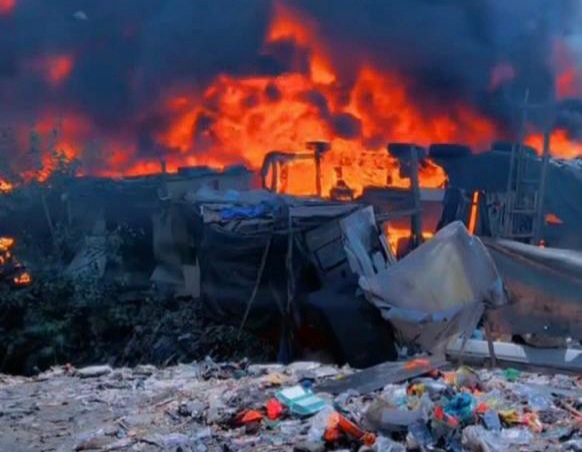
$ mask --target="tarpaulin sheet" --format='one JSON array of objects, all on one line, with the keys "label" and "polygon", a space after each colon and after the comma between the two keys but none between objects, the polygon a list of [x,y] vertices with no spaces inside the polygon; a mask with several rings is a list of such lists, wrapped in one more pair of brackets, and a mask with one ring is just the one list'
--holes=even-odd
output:
[{"label": "tarpaulin sheet", "polygon": [[[202,301],[208,313],[216,320],[240,324],[252,296],[255,285],[259,281],[256,295],[252,302],[245,328],[258,329],[269,327],[277,328],[288,303],[288,286],[291,282],[291,299],[296,300],[309,289],[314,277],[309,271],[312,260],[303,242],[303,233],[351,212],[357,208],[356,204],[338,203],[308,199],[285,197],[262,191],[223,194],[206,190],[190,198],[189,204],[184,206],[184,214],[195,243],[194,247],[200,263]],[[234,209],[251,208],[260,204],[270,206],[269,214],[259,218],[241,217],[226,219],[223,214],[227,208],[232,213]],[[290,270],[287,266],[290,237],[292,241],[292,262]],[[266,251],[266,262],[261,273],[261,262]]]},{"label": "tarpaulin sheet", "polygon": [[433,239],[422,245],[396,264],[371,275],[361,276],[359,283],[369,301],[379,308],[384,318],[393,324],[402,340],[415,343],[427,350],[434,350],[441,347],[447,339],[458,333],[468,334],[476,327],[486,305],[497,306],[505,304],[503,285],[494,263],[482,242],[476,236],[471,236],[461,222],[454,222],[439,231]]},{"label": "tarpaulin sheet", "polygon": [[494,329],[515,334],[534,333],[558,337],[574,337],[582,340],[582,253],[577,251],[539,247],[505,240],[483,239],[495,261],[510,297],[510,304],[492,315]]}]

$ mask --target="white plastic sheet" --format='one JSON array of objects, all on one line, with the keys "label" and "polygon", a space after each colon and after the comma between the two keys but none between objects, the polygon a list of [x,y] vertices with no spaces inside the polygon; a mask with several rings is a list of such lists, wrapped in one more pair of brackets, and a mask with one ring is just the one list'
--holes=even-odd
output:
[{"label": "white plastic sheet", "polygon": [[372,274],[360,275],[359,283],[369,301],[379,308],[383,317],[392,323],[403,341],[416,343],[427,350],[433,351],[453,336],[463,332],[467,337],[476,326],[487,305],[498,306],[506,303],[502,281],[491,257],[482,242],[476,236],[471,236],[461,222],[454,222],[437,233],[433,239],[422,245],[396,264]]}]

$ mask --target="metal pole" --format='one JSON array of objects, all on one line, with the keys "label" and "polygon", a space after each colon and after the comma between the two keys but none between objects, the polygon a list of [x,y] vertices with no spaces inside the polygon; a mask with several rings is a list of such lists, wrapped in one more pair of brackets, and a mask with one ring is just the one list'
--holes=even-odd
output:
[{"label": "metal pole", "polygon": [[418,148],[415,146],[411,146],[410,151],[411,177],[411,185],[414,203],[414,213],[411,217],[412,241],[413,248],[419,246],[422,242],[422,225],[420,193],[419,174],[419,167]]},{"label": "metal pole", "polygon": [[544,201],[546,185],[547,171],[549,163],[551,132],[553,125],[553,114],[550,112],[550,118],[547,123],[544,133],[543,151],[540,183],[538,193],[538,197],[536,209],[536,216],[534,226],[534,244],[538,244],[540,242],[544,217],[543,213],[544,207]]},{"label": "metal pole", "polygon": [[[525,128],[527,123],[527,119],[529,95],[529,89],[526,89],[524,97],[523,109],[517,143],[513,144],[510,157],[510,164],[507,182],[506,200],[505,205],[504,224],[505,236],[510,236],[513,231],[513,219],[512,212],[515,200],[512,195],[514,182],[513,175],[515,169],[516,155],[517,153],[521,157],[522,148],[521,144],[525,136]],[[516,198],[517,193],[513,194]]]}]

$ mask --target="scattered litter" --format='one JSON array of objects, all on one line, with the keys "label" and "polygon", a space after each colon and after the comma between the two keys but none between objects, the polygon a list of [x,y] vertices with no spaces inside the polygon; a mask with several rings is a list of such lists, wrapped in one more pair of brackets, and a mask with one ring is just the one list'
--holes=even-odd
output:
[{"label": "scattered litter", "polygon": [[491,410],[487,410],[483,415],[483,420],[485,427],[489,430],[497,431],[501,430],[501,422],[499,416],[496,411]]},{"label": "scattered litter", "polygon": [[503,371],[503,372],[505,379],[510,382],[514,382],[518,380],[520,375],[520,371],[512,368],[508,368]]},{"label": "scattered litter", "polygon": [[410,425],[422,419],[422,412],[420,409],[410,410],[404,408],[394,407],[382,399],[378,399],[371,404],[366,413],[365,417],[368,424],[377,431],[389,434],[395,432],[407,431]]},{"label": "scattered litter", "polygon": [[[209,361],[167,368],[104,370],[98,366],[69,372],[64,368],[55,368],[38,378],[0,378],[0,408],[2,412],[2,440],[19,434],[20,442],[30,437],[30,420],[32,414],[36,428],[45,442],[32,444],[36,448],[63,450],[63,438],[71,438],[66,450],[111,450],[129,448],[144,450],[150,447],[201,451],[216,450],[308,451],[343,450],[402,452],[406,450],[496,451],[526,450],[579,450],[582,439],[582,382],[575,376],[534,374],[524,371],[516,375],[517,381],[508,381],[503,371],[462,367],[449,372],[434,371],[421,359],[378,368],[390,370],[389,380],[400,380],[362,394],[351,387],[335,397],[320,390],[334,367],[315,363],[300,363],[290,366],[247,366],[243,363],[217,363]],[[345,378],[358,388],[368,383],[370,374],[364,371],[362,380]],[[82,433],[75,432],[75,424],[61,421],[72,418],[90,428]],[[346,367],[334,373],[350,376],[363,374]],[[417,366],[425,375],[420,377],[409,370]],[[70,400],[83,400],[82,411]],[[80,375],[101,375],[97,378],[79,378]],[[313,383],[317,393],[304,383]],[[285,387],[275,384],[284,380]],[[50,436],[54,430],[61,436]]]},{"label": "scattered litter", "polygon": [[465,424],[471,423],[475,417],[475,410],[477,406],[477,400],[470,394],[462,392],[455,395],[444,407],[444,411],[447,415],[455,418]]}]

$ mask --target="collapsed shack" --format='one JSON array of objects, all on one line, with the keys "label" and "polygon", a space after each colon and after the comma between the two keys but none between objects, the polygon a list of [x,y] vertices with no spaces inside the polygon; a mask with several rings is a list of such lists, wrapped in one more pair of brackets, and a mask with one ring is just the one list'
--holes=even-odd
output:
[{"label": "collapsed shack", "polygon": [[[15,233],[28,216],[34,217],[28,226],[49,251],[58,230],[80,232],[75,239],[56,242],[67,245],[59,256],[69,278],[82,280],[87,273],[100,284],[123,278],[122,307],[161,292],[173,299],[200,300],[204,314],[215,322],[228,325],[238,339],[244,330],[259,334],[278,350],[277,357],[284,362],[308,356],[365,367],[398,357],[397,345],[411,350],[442,351],[448,340],[462,334],[465,341],[479,323],[486,308],[504,306],[502,282],[510,292],[512,304],[486,316],[498,332],[525,334],[516,325],[527,325],[528,333],[549,332],[557,336],[579,337],[580,302],[578,292],[580,274],[567,284],[558,282],[564,275],[557,275],[555,282],[541,286],[545,297],[557,287],[569,287],[569,308],[561,304],[562,292],[549,301],[533,297],[534,309],[515,305],[515,300],[524,297],[518,286],[532,284],[519,268],[530,268],[508,265],[499,251],[502,242],[485,241],[495,265],[478,238],[469,235],[462,225],[453,221],[460,218],[466,221],[467,209],[451,208],[449,193],[459,191],[460,180],[452,176],[443,211],[441,202],[443,190],[406,190],[368,187],[357,203],[281,196],[266,191],[251,190],[251,173],[243,168],[234,168],[221,173],[202,168],[183,170],[177,175],[161,175],[119,181],[86,178],[70,179],[68,184],[53,185],[30,203],[42,212],[42,201],[48,206],[50,220],[14,207],[5,217],[8,221],[2,226]],[[386,236],[392,232],[377,226],[385,221],[399,223],[406,229],[408,220],[420,230],[421,219],[430,231],[435,228],[442,211],[441,230],[432,240],[397,262]],[[124,224],[141,231],[140,239],[131,244],[123,240],[118,251],[124,262],[114,259],[107,248],[112,231]],[[515,321],[525,311],[539,318],[533,332],[526,321]],[[544,311],[553,311],[554,322],[550,329],[544,320]],[[511,251],[521,266],[524,252]],[[493,223],[486,214],[479,216],[482,225]],[[171,356],[171,341],[160,347]],[[485,210],[493,211],[486,198],[481,198]],[[187,311],[186,316],[198,316],[201,312]]]},{"label": "collapsed shack", "polygon": [[[395,356],[389,328],[382,324],[377,312],[363,300],[356,297],[357,282],[351,272],[344,252],[339,220],[361,208],[359,204],[331,202],[314,199],[279,196],[266,191],[222,192],[203,189],[185,196],[178,209],[172,209],[174,230],[188,233],[175,235],[173,251],[184,254],[183,249],[191,250],[186,257],[167,258],[164,263],[174,262],[179,266],[166,272],[189,274],[185,269],[196,268],[190,274],[199,276],[199,282],[178,281],[175,288],[194,287],[199,294],[207,313],[215,320],[235,325],[239,328],[259,332],[278,344],[278,359],[289,362],[307,352],[331,350],[333,359],[363,366],[370,365]],[[356,347],[345,343],[345,318],[352,319]],[[387,253],[377,235],[369,247],[381,253]],[[367,334],[356,334],[371,322],[381,327]]]}]

